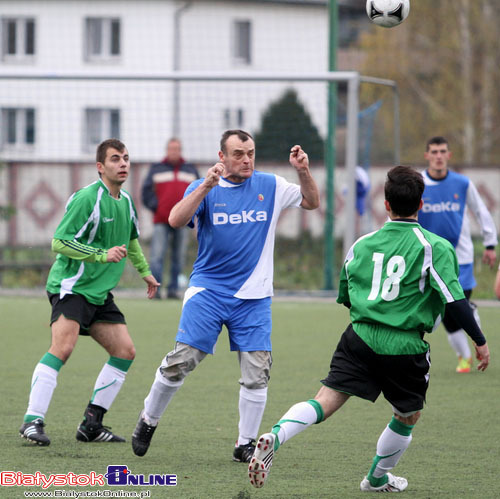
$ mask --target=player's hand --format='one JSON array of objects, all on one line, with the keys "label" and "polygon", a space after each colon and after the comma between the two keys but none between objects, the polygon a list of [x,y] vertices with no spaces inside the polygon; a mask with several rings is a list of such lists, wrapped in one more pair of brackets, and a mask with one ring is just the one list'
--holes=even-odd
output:
[{"label": "player's hand", "polygon": [[148,275],[150,276],[146,276],[142,279],[146,282],[147,286],[147,295],[148,299],[150,299],[154,298],[160,285],[153,275]]},{"label": "player's hand", "polygon": [[481,361],[480,362],[477,367],[478,370],[483,371],[487,368],[489,364],[490,356],[489,349],[487,343],[481,346],[479,346],[475,345],[476,355],[477,360]]},{"label": "player's hand", "polygon": [[302,170],[308,170],[309,166],[309,161],[307,153],[302,149],[300,145],[294,145],[291,149],[289,160],[291,165],[295,167],[298,172]]},{"label": "player's hand", "polygon": [[485,249],[483,253],[483,257],[482,259],[483,263],[484,263],[490,266],[490,268],[493,268],[496,262],[496,253],[494,249]]},{"label": "player's hand", "polygon": [[212,167],[208,170],[203,183],[211,189],[216,186],[219,182],[221,176],[223,176],[225,169],[223,163],[219,162]]},{"label": "player's hand", "polygon": [[127,256],[127,250],[125,244],[123,244],[123,245],[110,248],[107,253],[107,262],[110,263],[117,263]]}]

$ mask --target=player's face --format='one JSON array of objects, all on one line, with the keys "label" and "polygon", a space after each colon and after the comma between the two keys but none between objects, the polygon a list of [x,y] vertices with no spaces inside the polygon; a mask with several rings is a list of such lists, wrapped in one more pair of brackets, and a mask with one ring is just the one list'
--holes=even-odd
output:
[{"label": "player's face", "polygon": [[180,142],[174,140],[170,142],[169,142],[167,146],[167,156],[172,163],[176,163],[180,160],[182,152],[181,151],[181,146]]},{"label": "player's face", "polygon": [[429,173],[435,178],[442,178],[446,176],[447,172],[448,162],[452,153],[448,149],[448,144],[430,144],[428,150],[425,154],[425,158],[429,164]]},{"label": "player's face", "polygon": [[113,148],[107,148],[106,157],[104,163],[97,163],[97,168],[103,181],[108,187],[115,186],[120,186],[125,182],[128,177],[130,169],[130,161],[128,152],[126,148],[121,152]]},{"label": "player's face", "polygon": [[237,135],[231,135],[226,142],[226,153],[219,152],[219,157],[225,168],[224,177],[233,182],[240,183],[251,177],[254,171],[255,147],[254,141],[250,139],[244,142],[239,139]]}]

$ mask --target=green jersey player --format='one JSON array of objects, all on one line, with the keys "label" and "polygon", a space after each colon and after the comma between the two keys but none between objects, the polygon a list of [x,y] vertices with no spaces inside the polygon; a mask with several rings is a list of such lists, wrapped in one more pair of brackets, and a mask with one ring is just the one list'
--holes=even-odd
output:
[{"label": "green jersey player", "polygon": [[255,452],[249,464],[249,475],[252,485],[258,488],[263,486],[269,472],[275,451],[286,441],[311,425],[323,421],[339,409],[353,395],[375,402],[381,392],[392,407],[394,416],[379,438],[371,469],[360,485],[362,491],[400,492],[407,487],[407,480],[389,473],[399,460],[412,439],[412,430],[423,408],[429,378],[430,356],[429,345],[422,339],[437,326],[446,308],[451,310],[475,343],[479,370],[485,370],[489,363],[489,348],[459,285],[457,259],[452,246],[448,241],[422,228],[417,221],[417,212],[421,208],[424,183],[421,174],[409,167],[398,166],[389,170],[385,186],[385,206],[390,219],[380,230],[362,237],[350,249],[345,259],[341,274],[338,301],[350,308],[351,323],[343,334],[331,360],[330,370],[315,398],[292,406],[271,431],[259,437]]},{"label": "green jersey player", "polygon": [[109,139],[100,144],[97,150],[97,168],[100,179],[73,194],[68,201],[63,219],[56,230],[52,244],[57,256],[49,274],[46,288],[52,308],[51,324],[52,336],[51,346],[36,366],[33,374],[28,406],[20,432],[22,437],[35,444],[46,446],[51,443],[44,431],[44,421],[57,381],[59,371],[73,351],[79,335],[89,335],[111,355],[102,369],[95,384],[93,393],[75,437],[82,442],[124,442],[123,438],[116,435],[102,425],[103,414],[109,409],[120,389],[135,355],[135,349],[123,315],[114,302],[111,292],[121,277],[128,256],[146,283],[148,297],[153,298],[159,284],[152,275],[137,239],[139,234],[136,210],[130,195],[122,188],[130,169],[129,154],[124,144],[116,139]]}]

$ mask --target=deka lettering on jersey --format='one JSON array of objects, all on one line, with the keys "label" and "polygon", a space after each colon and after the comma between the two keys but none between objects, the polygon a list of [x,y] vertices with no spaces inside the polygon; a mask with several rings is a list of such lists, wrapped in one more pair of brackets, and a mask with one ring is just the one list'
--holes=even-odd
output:
[{"label": "deka lettering on jersey", "polygon": [[251,222],[251,223],[267,221],[267,212],[265,211],[245,210],[240,213],[229,214],[221,212],[213,213],[213,225],[234,224],[238,224]]},{"label": "deka lettering on jersey", "polygon": [[424,203],[422,210],[425,213],[456,212],[460,211],[460,204],[455,202],[448,201],[446,202],[442,201],[439,203]]}]

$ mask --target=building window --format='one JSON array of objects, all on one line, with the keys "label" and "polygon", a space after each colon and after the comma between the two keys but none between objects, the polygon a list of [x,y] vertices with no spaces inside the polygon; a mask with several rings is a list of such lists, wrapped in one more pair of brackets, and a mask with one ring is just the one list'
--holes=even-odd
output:
[{"label": "building window", "polygon": [[120,20],[115,18],[86,18],[85,34],[86,60],[92,61],[97,60],[104,60],[117,59],[121,54],[120,31]]},{"label": "building window", "polygon": [[35,21],[31,18],[2,18],[1,26],[2,30],[2,55],[4,60],[23,60],[32,58],[35,54]]},{"label": "building window", "polygon": [[35,142],[35,110],[31,108],[1,108],[1,144],[3,149],[21,149],[33,146]]},{"label": "building window", "polygon": [[244,119],[244,111],[242,108],[232,109],[227,108],[223,110],[223,128],[228,129],[241,129],[245,128]]},{"label": "building window", "polygon": [[251,44],[252,38],[251,21],[234,21],[233,57],[238,64],[250,65],[252,61]]},{"label": "building window", "polygon": [[120,111],[116,109],[88,108],[85,112],[85,141],[84,146],[85,150],[93,151],[96,146],[106,139],[111,138],[120,138]]}]

